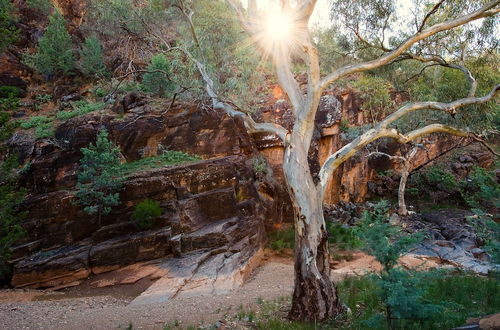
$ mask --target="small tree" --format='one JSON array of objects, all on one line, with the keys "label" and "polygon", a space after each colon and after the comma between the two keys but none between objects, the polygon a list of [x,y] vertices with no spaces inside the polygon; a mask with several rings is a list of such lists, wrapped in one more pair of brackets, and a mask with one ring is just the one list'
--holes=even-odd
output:
[{"label": "small tree", "polygon": [[120,164],[119,157],[119,149],[113,146],[112,142],[108,138],[107,130],[103,129],[98,133],[96,144],[90,144],[88,148],[82,148],[83,157],[80,162],[80,168],[78,172],[78,178],[77,187],[78,191],[76,195],[81,205],[85,206],[84,211],[91,215],[97,215],[98,225],[101,226],[101,217],[110,213],[112,207],[120,204],[118,191],[123,187],[123,179],[117,177],[118,169]]},{"label": "small tree", "polygon": [[170,64],[164,54],[155,54],[151,59],[151,61],[147,68],[148,72],[144,75],[142,83],[144,90],[150,93],[160,96],[164,96],[169,94],[173,92],[175,88],[175,84],[169,79],[169,75],[171,75],[171,68]]},{"label": "small tree", "polygon": [[140,203],[136,205],[132,217],[137,223],[140,229],[145,230],[150,229],[153,225],[153,220],[160,216],[163,211],[158,202],[150,199],[146,199]]},{"label": "small tree", "polygon": [[[363,218],[357,233],[362,243],[362,249],[377,259],[383,265],[380,273],[372,275],[380,289],[378,293],[385,306],[385,320],[389,329],[401,328],[397,326],[406,320],[418,323],[432,318],[432,316],[441,311],[442,306],[430,303],[425,297],[426,289],[426,284],[425,276],[412,273],[403,269],[397,265],[398,258],[410,248],[423,239],[422,233],[412,234],[404,233],[400,227],[390,225],[388,219],[388,205],[385,200],[376,205],[372,212],[365,211]],[[377,323],[383,320],[380,314],[370,321]],[[433,274],[424,274],[430,276]]]},{"label": "small tree", "polygon": [[14,6],[10,0],[0,0],[0,53],[2,53],[8,45],[9,45],[16,40],[18,31],[15,25],[16,21],[14,14]]},{"label": "small tree", "polygon": [[0,163],[0,284],[9,276],[10,268],[6,262],[11,257],[10,247],[25,234],[24,230],[18,221],[24,216],[24,212],[19,212],[18,206],[23,200],[26,193],[25,189],[19,189],[15,186],[16,176],[12,174],[13,170],[18,164],[17,157],[8,157],[4,162]]},{"label": "small tree", "polygon": [[57,10],[49,18],[49,25],[40,40],[38,50],[34,57],[34,65],[37,70],[46,77],[50,78],[57,74],[61,73],[65,74],[74,69],[75,63],[71,38],[66,28],[66,22],[63,16]]},{"label": "small tree", "polygon": [[86,38],[81,51],[81,69],[83,74],[89,77],[103,77],[106,73],[106,69],[103,58],[103,52],[102,45],[100,41],[96,35],[93,35],[87,38]]}]

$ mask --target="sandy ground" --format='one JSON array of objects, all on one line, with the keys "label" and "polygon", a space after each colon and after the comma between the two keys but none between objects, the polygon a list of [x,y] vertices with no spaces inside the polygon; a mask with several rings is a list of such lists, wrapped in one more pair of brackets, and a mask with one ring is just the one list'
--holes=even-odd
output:
[{"label": "sandy ground", "polygon": [[[242,329],[255,327],[245,327],[243,314],[253,310],[256,316],[262,315],[271,301],[279,309],[278,313],[285,313],[293,290],[293,259],[291,255],[282,256],[267,254],[262,265],[255,270],[243,286],[225,295],[186,297],[179,297],[166,302],[143,305],[129,305],[130,302],[154,282],[147,277],[132,285],[121,285],[103,288],[96,288],[89,285],[90,281],[82,285],[56,292],[33,290],[0,290],[0,330],[7,329],[124,329],[132,324],[134,329],[162,329],[166,325],[180,324],[185,330],[188,326],[208,328],[220,321],[226,322],[226,329]],[[332,275],[333,281],[338,281],[343,277],[350,275],[361,275],[367,272],[377,271],[380,267],[372,257],[359,252],[354,252],[345,260],[335,263]],[[404,261],[414,267],[422,263],[420,259],[408,258]]]},{"label": "sandy ground", "polygon": [[[226,295],[178,298],[165,303],[134,306],[129,306],[129,302],[133,299],[134,294],[128,296],[122,292],[108,292],[104,295],[81,297],[77,296],[86,294],[82,292],[54,293],[35,291],[7,290],[0,292],[0,329],[112,329],[127,328],[131,322],[134,329],[163,329],[165,324],[173,325],[177,321],[184,327],[191,325],[198,326],[203,325],[207,326],[215,324],[217,321],[233,317],[241,310],[258,310],[262,300],[269,301],[283,297],[289,297],[293,289],[293,266],[289,260],[273,258],[254,271],[249,280],[240,288]],[[127,286],[122,286],[122,291],[127,290]]]}]

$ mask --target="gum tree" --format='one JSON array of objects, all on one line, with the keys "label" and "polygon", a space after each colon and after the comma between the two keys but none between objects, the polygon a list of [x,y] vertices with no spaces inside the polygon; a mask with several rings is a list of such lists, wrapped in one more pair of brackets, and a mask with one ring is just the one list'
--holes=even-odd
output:
[{"label": "gum tree", "polygon": [[[213,108],[225,111],[230,116],[241,119],[249,133],[262,132],[274,134],[280,138],[284,146],[283,170],[295,213],[296,248],[295,253],[295,284],[292,306],[289,316],[293,319],[323,321],[339,313],[343,309],[330,275],[328,241],[322,205],[324,194],[332,173],[342,164],[356,153],[378,139],[391,138],[405,144],[415,141],[424,135],[439,132],[468,137],[473,133],[440,123],[433,123],[403,132],[392,125],[398,120],[415,112],[426,112],[432,110],[455,116],[458,110],[471,105],[486,103],[493,99],[500,86],[496,86],[485,95],[476,97],[476,81],[465,66],[447,62],[428,45],[427,40],[435,44],[438,37],[451,31],[461,34],[460,28],[468,23],[493,16],[498,13],[500,0],[486,2],[480,1],[463,8],[455,4],[468,2],[457,0],[447,6],[444,16],[438,12],[444,0],[430,6],[423,6],[428,9],[417,22],[414,29],[406,29],[401,38],[390,43],[384,42],[384,37],[365,38],[361,33],[376,30],[371,24],[385,33],[390,21],[387,17],[393,7],[392,0],[332,0],[335,19],[355,25],[345,24],[348,29],[352,28],[358,44],[364,44],[373,51],[355,58],[352,64],[339,67],[325,75],[321,74],[317,48],[308,28],[310,18],[316,6],[317,0],[297,0],[293,6],[288,0],[281,0],[281,10],[274,12],[266,19],[260,19],[254,1],[248,1],[248,12],[235,0],[225,0],[233,9],[253,42],[272,60],[279,83],[287,95],[294,117],[293,129],[288,130],[277,124],[255,122],[251,115],[223,99],[207,68],[193,19],[194,14],[187,0],[178,0],[179,7],[190,28],[195,47],[190,50],[181,47],[172,47],[162,39],[163,44],[169,50],[180,50],[195,64],[205,85],[205,90],[211,100]],[[378,69],[397,62],[411,60],[445,66],[462,71],[470,81],[470,88],[467,96],[450,102],[428,101],[411,102],[398,109],[364,133],[328,157],[320,169],[318,182],[314,180],[308,162],[308,152],[313,138],[314,122],[322,94],[328,88],[344,78],[360,73]],[[303,63],[307,69],[307,85],[301,88],[292,68],[294,63]],[[363,19],[370,23],[364,31],[357,29]],[[365,17],[364,12],[371,12],[373,16]]]}]

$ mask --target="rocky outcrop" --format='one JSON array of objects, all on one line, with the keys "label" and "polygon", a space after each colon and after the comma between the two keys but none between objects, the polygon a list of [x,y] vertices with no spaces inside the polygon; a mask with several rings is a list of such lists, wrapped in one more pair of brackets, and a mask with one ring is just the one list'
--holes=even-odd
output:
[{"label": "rocky outcrop", "polygon": [[[488,254],[481,248],[484,243],[478,236],[475,229],[467,218],[473,214],[467,211],[446,209],[427,213],[420,215],[415,214],[403,217],[393,214],[389,217],[390,224],[401,226],[405,231],[413,233],[419,231],[423,232],[426,236],[424,240],[408,252],[400,262],[404,267],[406,263],[411,264],[418,260],[426,262],[425,267],[432,265],[436,267],[454,267],[484,275],[500,266],[491,263]],[[335,206],[326,208],[324,212],[326,221],[339,222],[348,226],[356,225],[360,221],[363,211],[372,209],[373,204],[368,202],[360,204],[341,202]]]},{"label": "rocky outcrop", "polygon": [[[319,172],[320,166],[326,161],[327,157],[347,144],[372,122],[372,118],[367,118],[361,107],[362,103],[359,95],[353,90],[335,91],[328,91],[322,96],[315,122],[315,130],[309,153],[309,164],[314,177]],[[377,176],[377,172],[392,169],[397,169],[398,164],[394,164],[386,157],[371,158],[367,161],[368,152],[365,150],[352,157],[339,167],[332,175],[325,193],[324,204],[333,205],[341,201],[359,203],[370,197],[387,194],[387,188]],[[274,98],[270,99],[260,111],[254,115],[256,121],[277,123],[290,130],[293,124],[293,117],[291,106],[280,92],[273,91]],[[284,150],[281,141],[274,135],[258,133],[253,135],[257,148],[265,156],[278,180],[284,182],[282,167],[283,154]],[[460,145],[464,145],[464,141],[451,136],[446,136],[426,144],[426,150],[418,150],[417,154],[413,157],[411,170],[418,168],[432,160]],[[377,142],[377,150],[393,155],[404,153],[403,146],[393,140],[382,140]],[[401,94],[394,97],[401,102]]]},{"label": "rocky outcrop", "polygon": [[[135,108],[122,119],[117,119],[112,115],[89,115],[68,121],[56,128],[55,140],[35,141],[28,132],[18,132],[9,142],[10,152],[17,152],[27,165],[21,181],[32,192],[22,206],[29,213],[23,223],[27,236],[13,249],[12,262],[14,271],[12,281],[12,286],[36,288],[75,285],[93,275],[116,270],[143,261],[156,260],[166,268],[180,263],[171,258],[186,258],[190,266],[180,272],[214,290],[222,291],[240,284],[248,271],[254,266],[265,239],[265,228],[282,221],[285,216],[280,198],[286,193],[268,176],[254,172],[255,149],[240,123],[219,112],[198,110],[194,107],[177,106],[164,112],[151,110],[146,104]],[[100,225],[76,203],[74,188],[81,148],[94,141],[98,130],[104,126],[109,130],[111,139],[120,147],[124,162],[158,154],[165,150],[176,150],[198,155],[208,160],[138,172],[127,177],[124,188],[120,195],[121,204],[102,220]],[[163,212],[150,230],[142,231],[131,217],[135,205],[147,198],[159,201]],[[204,265],[209,258],[215,268],[206,269]],[[231,285],[221,287],[220,282],[224,276]],[[193,255],[204,255],[200,260]]]},{"label": "rocky outcrop", "polygon": [[136,108],[123,119],[118,119],[113,115],[89,115],[72,119],[57,127],[54,140],[35,141],[31,134],[26,132],[18,132],[8,142],[11,152],[17,153],[23,163],[30,163],[29,168],[21,179],[22,185],[36,192],[49,192],[74,187],[76,180],[76,173],[79,160],[82,156],[80,149],[95,141],[98,130],[107,128],[112,139],[120,149],[124,161],[132,161],[145,157],[157,155],[167,150],[176,150],[200,156],[205,159],[235,155],[252,155],[256,150],[242,124],[223,114],[212,110],[198,110],[196,106],[178,105],[164,112],[161,107],[153,109],[147,104]]},{"label": "rocky outcrop", "polygon": [[[110,271],[137,262],[167,257],[182,256],[193,251],[201,251],[217,257],[224,264],[228,264],[228,273],[236,272],[240,264],[245,264],[261,248],[264,241],[265,208],[254,184],[254,173],[243,156],[230,156],[218,159],[138,173],[127,178],[124,191],[120,194],[122,205],[113,210],[110,215],[103,218],[101,227],[77,205],[72,191],[66,190],[30,196],[23,206],[29,213],[24,224],[28,234],[23,243],[13,249],[14,274],[11,284],[17,287],[54,287],[85,279],[90,275]],[[151,230],[141,231],[131,218],[134,205],[146,198],[160,201],[163,213],[155,222]]]}]

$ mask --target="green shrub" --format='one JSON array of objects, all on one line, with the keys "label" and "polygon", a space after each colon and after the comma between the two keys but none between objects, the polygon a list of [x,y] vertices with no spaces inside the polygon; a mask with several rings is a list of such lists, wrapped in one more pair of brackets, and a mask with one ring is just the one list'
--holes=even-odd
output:
[{"label": "green shrub", "polygon": [[500,223],[495,221],[493,218],[495,216],[485,212],[479,209],[473,209],[475,215],[473,216],[467,217],[468,220],[474,228],[478,239],[483,244],[482,248],[489,254],[493,263],[497,264],[497,270],[500,270]]},{"label": "green shrub", "polygon": [[54,130],[52,118],[44,116],[34,116],[22,122],[21,122],[20,126],[25,129],[35,128],[35,138],[46,138],[54,136]]},{"label": "green shrub", "polygon": [[10,267],[7,262],[11,255],[10,248],[13,244],[21,238],[26,233],[20,224],[20,220],[24,217],[25,213],[19,211],[19,206],[26,194],[26,190],[16,187],[16,179],[17,175],[13,174],[13,170],[18,166],[17,158],[12,156],[0,163],[0,251],[0,283],[4,282],[9,277],[10,271]]},{"label": "green shrub", "polygon": [[161,215],[163,211],[160,206],[159,202],[149,199],[145,199],[145,200],[136,205],[132,217],[137,223],[140,229],[145,230],[151,229],[153,225],[153,221]]},{"label": "green shrub", "polygon": [[374,207],[373,211],[364,213],[363,218],[357,231],[357,235],[362,243],[362,249],[376,258],[382,265],[382,271],[378,274],[371,275],[379,288],[378,295],[384,306],[384,311],[374,314],[367,322],[367,326],[380,326],[385,322],[390,329],[402,326],[409,320],[425,321],[434,317],[443,310],[443,306],[429,302],[425,297],[427,279],[420,273],[407,271],[397,266],[398,258],[411,247],[423,239],[423,235],[419,233],[410,235],[403,232],[400,227],[390,225],[388,219],[388,202],[382,201]]},{"label": "green shrub", "polygon": [[94,103],[85,101],[86,100],[81,100],[72,103],[73,109],[75,110],[67,111],[61,111],[57,113],[56,117],[58,120],[65,121],[75,117],[81,116],[91,112],[99,110],[103,108],[105,104],[101,102]]},{"label": "green shrub", "polygon": [[[170,79],[171,72],[171,68],[170,64],[164,54],[155,54],[151,59],[151,61],[147,68],[149,72],[144,74],[142,82],[142,87],[146,92],[160,96],[164,96],[169,95],[175,90],[175,85]],[[160,72],[153,72],[155,71],[162,71]]]},{"label": "green shrub", "polygon": [[[422,299],[431,305],[439,306],[437,310],[426,317],[413,319],[399,320],[394,326],[398,329],[448,329],[465,324],[466,319],[494,313],[500,308],[500,284],[497,280],[478,276],[437,272],[423,272],[419,277],[424,289]],[[382,329],[387,328],[379,317],[378,322],[373,322],[374,316],[383,314],[385,306],[380,293],[381,289],[373,276],[368,275],[363,277],[348,277],[337,284],[340,298],[353,312],[349,315],[344,315],[345,319],[341,319],[326,327],[328,329],[358,329],[373,328]],[[394,299],[403,302],[405,297],[394,297]],[[404,280],[401,285],[408,284]]]},{"label": "green shrub", "polygon": [[143,158],[136,161],[125,163],[120,166],[120,172],[122,176],[126,176],[139,171],[152,169],[170,165],[175,165],[202,159],[196,155],[191,155],[178,151],[166,151],[160,155],[156,156]]},{"label": "green shrub", "polygon": [[38,103],[42,104],[49,103],[51,100],[52,102],[52,95],[48,94],[40,94],[36,95],[35,99]]},{"label": "green shrub", "polygon": [[269,239],[268,244],[269,248],[278,252],[282,252],[286,249],[294,249],[295,245],[295,231],[293,227],[285,227],[287,228],[282,228],[272,232],[269,235]]},{"label": "green shrub", "polygon": [[15,8],[11,0],[0,0],[0,54],[11,44],[17,39],[18,34],[18,30],[15,25],[17,19],[15,16]]},{"label": "green shrub", "polygon": [[7,98],[0,98],[0,143],[10,138],[14,131],[18,123],[10,121],[11,117],[10,112],[15,110],[19,105],[19,98],[9,97]]},{"label": "green shrub", "polygon": [[256,173],[261,174],[266,174],[268,170],[268,167],[266,159],[264,157],[260,156],[253,159],[253,168]]},{"label": "green shrub", "polygon": [[331,221],[327,221],[328,240],[330,244],[334,244],[338,248],[343,250],[347,250],[356,248],[360,246],[360,243],[358,239],[355,234],[355,230],[345,225],[339,223],[335,223]]},{"label": "green shrub", "polygon": [[392,86],[389,82],[382,78],[375,76],[363,74],[359,79],[353,82],[353,87],[361,93],[361,98],[363,102],[362,106],[364,110],[367,110],[365,115],[371,119],[377,120],[377,118],[371,118],[372,112],[376,114],[372,116],[379,117],[381,113],[383,117],[393,104],[390,94],[390,90]]},{"label": "green shrub", "polygon": [[465,181],[461,182],[461,191],[464,199],[470,207],[475,208],[500,209],[500,184],[497,183],[495,171],[489,171],[483,168],[475,166]]},{"label": "green shrub", "polygon": [[80,167],[77,174],[77,191],[76,196],[80,205],[84,206],[85,212],[91,215],[97,215],[98,225],[101,226],[101,217],[110,213],[111,207],[119,205],[120,201],[118,191],[123,187],[123,180],[119,175],[118,169],[120,165],[119,154],[120,152],[118,148],[113,146],[113,144],[108,138],[108,134],[106,130],[102,128],[97,135],[97,140],[95,144],[90,144],[88,148],[81,148],[84,157],[80,160]]},{"label": "green shrub", "polygon": [[106,75],[106,68],[104,63],[102,46],[100,41],[95,34],[87,38],[86,38],[84,43],[80,54],[81,58],[81,69],[83,74],[89,77],[102,77]]},{"label": "green shrub", "polygon": [[66,28],[66,22],[62,15],[57,10],[49,18],[49,24],[43,35],[40,39],[37,51],[33,58],[33,63],[36,69],[47,78],[52,78],[57,74],[65,74],[74,69],[75,64],[71,38]]},{"label": "green shrub", "polygon": [[0,98],[19,98],[21,95],[21,91],[18,87],[12,86],[0,86]]},{"label": "green shrub", "polygon": [[26,2],[28,6],[29,7],[38,10],[44,14],[46,15],[50,14],[50,12],[53,8],[52,2],[49,0],[27,0]]},{"label": "green shrub", "polygon": [[423,174],[428,184],[438,189],[443,191],[450,192],[456,191],[458,187],[458,183],[455,177],[451,174],[436,166],[431,166],[423,172]]}]

